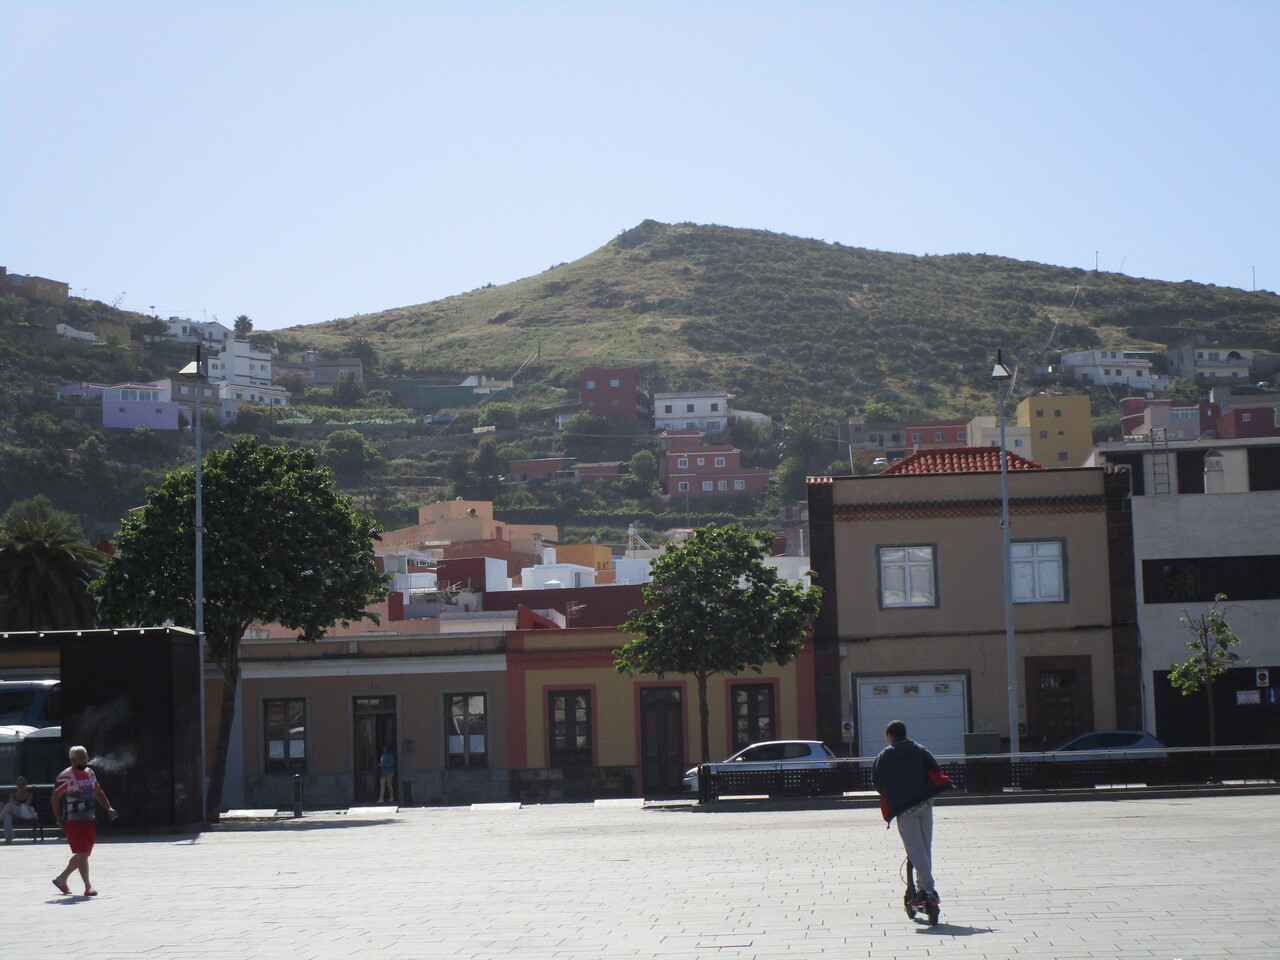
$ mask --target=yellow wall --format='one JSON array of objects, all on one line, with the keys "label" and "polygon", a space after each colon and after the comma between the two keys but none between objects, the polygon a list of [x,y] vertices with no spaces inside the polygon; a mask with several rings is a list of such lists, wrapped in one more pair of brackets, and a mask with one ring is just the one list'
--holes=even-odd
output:
[{"label": "yellow wall", "polygon": [[1082,466],[1093,449],[1090,397],[1084,394],[1056,396],[1037,395],[1024,399],[1017,407],[1017,425],[1030,428],[1031,458],[1047,468],[1056,469]]}]

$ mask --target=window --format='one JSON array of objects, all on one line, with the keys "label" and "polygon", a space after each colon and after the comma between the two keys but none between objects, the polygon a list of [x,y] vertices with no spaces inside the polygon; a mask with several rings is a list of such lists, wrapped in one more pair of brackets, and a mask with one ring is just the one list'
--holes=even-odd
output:
[{"label": "window", "polygon": [[921,434],[918,432],[913,432],[911,435],[912,442],[919,442],[921,439]]},{"label": "window", "polygon": [[935,606],[934,571],[934,546],[903,546],[899,547],[883,547],[879,549],[881,602],[882,607]]},{"label": "window", "polygon": [[717,433],[721,431],[721,422],[717,420],[709,420],[706,424],[707,431],[711,433]]},{"label": "window", "polygon": [[957,433],[957,441],[962,443],[967,442],[967,431],[962,430]]},{"label": "window", "polygon": [[673,411],[673,405],[669,404],[664,404],[664,412],[667,414],[671,414]]},{"label": "window", "polygon": [[552,691],[548,693],[548,724],[551,767],[591,767],[593,758],[591,720],[591,692],[586,690]]},{"label": "window", "polygon": [[741,479],[737,479],[733,481],[734,485],[734,490],[745,490],[745,481]]},{"label": "window", "polygon": [[940,431],[935,431],[935,441],[944,441],[944,432]]},{"label": "window", "polygon": [[708,492],[713,491],[713,481],[707,480],[703,481],[701,486],[703,491]]},{"label": "window", "polygon": [[719,406],[718,402],[712,402],[710,405],[710,412],[719,412]]},{"label": "window", "polygon": [[732,685],[730,691],[733,713],[733,739],[732,750],[735,752],[753,743],[775,740],[775,714],[773,685],[764,683]]},{"label": "window", "polygon": [[596,382],[593,380],[588,380],[586,383],[586,389],[596,389]]},{"label": "window", "polygon": [[696,410],[694,404],[690,403],[686,405],[686,413],[692,413]]},{"label": "window", "polygon": [[1040,430],[1039,433],[1040,438],[1043,439],[1047,438],[1048,434],[1048,430]]},{"label": "window", "polygon": [[1036,417],[1043,418],[1044,414],[1044,409],[1036,409]]},{"label": "window", "polygon": [[687,457],[677,458],[677,469],[687,469],[689,465],[689,461]]},{"label": "window", "polygon": [[706,463],[705,457],[697,457],[696,460],[698,466],[705,466],[705,461]]},{"label": "window", "polygon": [[716,487],[718,491],[725,491],[727,488],[727,481],[721,480],[716,482]]},{"label": "window", "polygon": [[1055,409],[1054,412],[1054,416],[1060,418],[1062,415],[1062,410],[1060,409]]},{"label": "window", "polygon": [[445,704],[447,739],[447,767],[458,768],[485,767],[487,763],[487,720],[486,695],[478,693],[445,694]]},{"label": "window", "polygon": [[1057,460],[1063,462],[1068,461],[1068,452],[1059,452],[1057,455]]},{"label": "window", "polygon": [[[726,466],[726,461],[724,457],[714,457],[714,466],[722,468]],[[1248,415],[1245,415],[1246,418]]]},{"label": "window", "polygon": [[689,492],[689,483],[686,481],[679,481],[677,487],[678,492]]},{"label": "window", "polygon": [[266,699],[264,703],[264,734],[265,748],[264,769],[266,773],[306,773],[306,708],[304,699]]},{"label": "window", "polygon": [[1240,418],[1241,422],[1250,422],[1252,418],[1251,413],[1241,413]]},{"label": "window", "polygon": [[620,381],[617,379],[610,379],[610,386],[617,389],[620,385]]},{"label": "window", "polygon": [[1061,601],[1065,599],[1063,578],[1062,545],[1060,541],[1016,542],[1010,545],[1013,587],[1013,601],[1018,603]]},{"label": "window", "polygon": [[[1021,438],[1014,438],[1013,444],[1015,448],[1020,448],[1023,446],[1023,442]],[[993,445],[999,446],[998,441],[994,441]]]},{"label": "window", "polygon": [[1212,602],[1217,593],[1226,593],[1232,602],[1280,599],[1280,555],[1257,555],[1251,556],[1156,559],[1142,561],[1142,584],[1143,602],[1148,604]]}]

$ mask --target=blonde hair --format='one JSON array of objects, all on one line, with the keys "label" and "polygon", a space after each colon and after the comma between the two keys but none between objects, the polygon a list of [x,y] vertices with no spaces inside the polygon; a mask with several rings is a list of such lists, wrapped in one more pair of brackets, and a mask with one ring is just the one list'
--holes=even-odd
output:
[{"label": "blonde hair", "polygon": [[82,745],[71,746],[68,752],[68,757],[71,758],[78,754],[83,754],[87,760],[88,754],[87,748]]}]

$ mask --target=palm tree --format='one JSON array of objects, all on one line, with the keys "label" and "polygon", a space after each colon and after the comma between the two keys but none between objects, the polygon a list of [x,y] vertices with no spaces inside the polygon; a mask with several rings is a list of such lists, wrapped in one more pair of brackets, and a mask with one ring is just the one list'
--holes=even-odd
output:
[{"label": "palm tree", "polygon": [[71,516],[55,510],[17,510],[15,506],[0,524],[0,630],[82,629],[97,626],[96,605],[86,589],[100,572],[101,555],[81,538],[78,524]]}]

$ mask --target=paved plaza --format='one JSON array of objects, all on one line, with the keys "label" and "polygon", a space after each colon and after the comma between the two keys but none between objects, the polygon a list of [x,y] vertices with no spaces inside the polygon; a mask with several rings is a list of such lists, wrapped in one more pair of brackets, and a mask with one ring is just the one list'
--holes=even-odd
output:
[{"label": "paved plaza", "polygon": [[98,959],[341,958],[348,960],[436,960],[440,958],[917,958],[1280,958],[1280,796],[1270,795],[977,805],[938,803],[934,855],[944,916],[936,929],[913,924],[901,909],[902,846],[874,809],[745,809],[726,802],[718,813],[624,801],[588,805],[504,806],[318,814],[265,829],[208,832],[197,837],[110,838],[109,826],[91,861],[99,897],[59,896],[49,881],[67,861],[65,844],[21,841],[0,848],[0,958],[81,954]]}]

